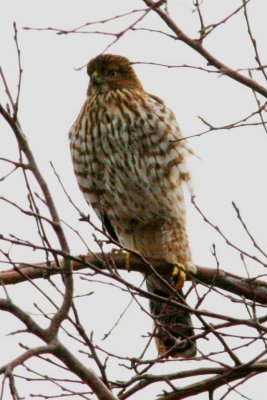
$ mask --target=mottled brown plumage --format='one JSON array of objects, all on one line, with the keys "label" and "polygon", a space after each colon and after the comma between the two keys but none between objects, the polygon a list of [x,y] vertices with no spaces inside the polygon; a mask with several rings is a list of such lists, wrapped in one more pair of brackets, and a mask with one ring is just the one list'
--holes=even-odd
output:
[{"label": "mottled brown plumage", "polygon": [[[88,67],[90,82],[85,103],[70,132],[71,151],[75,173],[80,187],[86,199],[92,206],[113,237],[117,237],[123,246],[139,251],[143,256],[161,258],[188,271],[194,271],[186,230],[185,211],[182,183],[190,179],[185,160],[190,151],[184,140],[179,141],[181,134],[174,115],[160,99],[145,92],[129,61],[124,57],[106,54],[97,57],[89,62]],[[150,302],[151,313],[155,321],[154,333],[159,353],[163,355],[166,351],[173,357],[191,357],[195,355],[195,342],[187,339],[194,334],[189,313],[181,308],[154,300]],[[147,281],[148,290],[166,298],[173,296],[173,292],[168,285],[155,276],[148,276]],[[184,278],[182,273],[176,288],[182,287]],[[185,304],[182,291],[178,290],[178,295],[181,302]],[[173,283],[170,272],[169,284]]]}]

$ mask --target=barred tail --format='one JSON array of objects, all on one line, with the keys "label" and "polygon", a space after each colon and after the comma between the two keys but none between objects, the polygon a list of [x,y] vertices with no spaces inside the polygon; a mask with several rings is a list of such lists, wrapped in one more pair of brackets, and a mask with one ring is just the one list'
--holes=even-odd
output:
[{"label": "barred tail", "polygon": [[[190,314],[188,311],[175,305],[155,300],[150,300],[150,308],[152,316],[155,322],[155,326],[154,335],[159,355],[162,355],[167,352],[167,355],[176,358],[180,357],[189,358],[196,356],[196,348],[195,341],[190,339],[194,334],[194,331]],[[168,289],[163,287],[155,277],[149,276],[147,278],[147,286],[149,291],[167,299],[171,298],[171,294]],[[182,290],[181,290],[176,293],[175,299],[172,294],[172,299],[177,301],[186,305],[186,302]]]}]

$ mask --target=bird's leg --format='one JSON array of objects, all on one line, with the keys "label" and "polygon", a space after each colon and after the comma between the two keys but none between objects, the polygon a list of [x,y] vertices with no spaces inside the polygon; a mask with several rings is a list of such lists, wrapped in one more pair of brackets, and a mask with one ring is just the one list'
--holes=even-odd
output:
[{"label": "bird's leg", "polygon": [[[123,249],[113,249],[112,252],[115,253],[121,253],[125,255],[125,268],[129,273],[131,269],[131,252],[128,251]],[[136,252],[138,252],[138,249],[134,235],[131,238],[131,249]]]},{"label": "bird's leg", "polygon": [[184,265],[182,263],[176,262],[174,265],[172,272],[171,277],[172,282],[176,290],[178,290],[182,288],[186,279],[186,274]]},{"label": "bird's leg", "polygon": [[131,269],[131,253],[127,251],[125,253],[125,268],[129,273]]},{"label": "bird's leg", "polygon": [[[125,257],[125,268],[129,273],[131,269],[131,258],[132,256],[131,251],[126,250],[128,249],[118,248],[120,249],[113,249],[111,250],[113,254],[123,254]],[[136,238],[134,234],[130,234],[132,235],[127,236],[126,245],[129,250],[132,250],[132,251],[137,253],[141,253],[138,247],[138,245],[136,241]]]},{"label": "bird's leg", "polygon": [[125,257],[125,268],[129,273],[131,269],[130,263],[131,253],[125,250],[120,248],[121,249],[113,249],[111,250],[112,254],[123,254]]},{"label": "bird's leg", "polygon": [[[125,267],[128,272],[130,272],[131,268],[131,252],[126,251],[125,258]],[[136,252],[139,252],[136,242],[135,236],[133,235],[132,234],[131,241],[131,249]]]},{"label": "bird's leg", "polygon": [[[131,252],[126,251],[125,258],[125,267],[128,272],[130,272],[131,268]],[[135,237],[136,236],[132,235],[131,240],[131,249],[136,252],[139,252],[136,242]]]}]

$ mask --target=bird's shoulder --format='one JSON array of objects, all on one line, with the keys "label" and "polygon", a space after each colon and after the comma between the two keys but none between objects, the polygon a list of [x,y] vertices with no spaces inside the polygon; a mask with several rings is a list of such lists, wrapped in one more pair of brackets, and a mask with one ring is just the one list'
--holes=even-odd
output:
[{"label": "bird's shoulder", "polygon": [[149,93],[147,93],[148,97],[154,100],[155,102],[165,106],[167,105],[165,103],[164,100],[157,96],[153,94]]},{"label": "bird's shoulder", "polygon": [[156,126],[160,125],[162,130],[163,129],[168,133],[170,141],[171,140],[181,139],[181,131],[175,115],[173,111],[168,107],[164,100],[154,94],[146,93],[145,95],[146,99],[146,103],[148,108],[153,116],[152,120],[154,121]]},{"label": "bird's shoulder", "polygon": [[184,149],[186,155],[193,155],[194,153],[188,144],[187,140],[184,138],[178,122],[174,113],[166,104],[164,100],[154,94],[146,93],[147,100],[156,118],[156,120],[160,120],[165,126],[168,139],[177,145],[180,149]]}]

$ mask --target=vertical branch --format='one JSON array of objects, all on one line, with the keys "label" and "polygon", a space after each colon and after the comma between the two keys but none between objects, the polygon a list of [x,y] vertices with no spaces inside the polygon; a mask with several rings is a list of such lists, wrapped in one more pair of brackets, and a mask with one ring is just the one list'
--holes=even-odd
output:
[{"label": "vertical branch", "polygon": [[258,49],[256,40],[254,36],[253,35],[252,30],[250,24],[247,8],[247,4],[245,0],[242,0],[243,4],[244,15],[250,40],[252,44],[254,51],[255,55],[255,59],[259,67],[259,69],[262,73],[266,81],[267,81],[267,74],[265,70],[261,61]]},{"label": "vertical branch", "polygon": [[[26,156],[29,168],[38,182],[43,194],[52,219],[52,225],[60,244],[62,251],[69,254],[69,247],[63,230],[61,224],[57,210],[46,182],[43,177],[38,168],[35,159],[24,134],[17,119],[15,119],[5,110],[0,103],[0,113],[10,126],[17,139],[20,148]],[[71,271],[71,263],[68,258],[64,258],[62,270],[65,286],[65,292],[62,305],[53,318],[51,322],[51,329],[56,333],[61,322],[65,319],[70,308],[71,307],[73,291],[73,281]]]},{"label": "vertical branch", "polygon": [[21,61],[21,52],[19,47],[18,38],[18,33],[16,24],[15,21],[13,25],[14,29],[14,39],[16,47],[18,59],[19,75],[18,79],[17,92],[16,99],[14,103],[14,121],[15,119],[16,121],[18,112],[20,95],[21,92],[22,76],[23,71]]},{"label": "vertical branch", "polygon": [[[248,14],[247,5],[245,1],[246,0],[242,0],[243,2],[243,7],[244,15],[247,27],[248,34],[255,53],[255,59],[258,65],[259,69],[259,70],[262,74],[265,80],[267,81],[267,74],[263,65],[261,61],[258,49],[257,42],[252,32]],[[267,134],[267,127],[265,122],[261,111],[259,115],[260,117],[261,122],[266,134]],[[261,105],[260,101],[258,98],[257,94],[254,90],[253,93],[257,104],[260,110]],[[248,69],[248,73],[251,79],[253,79],[252,71]]]},{"label": "vertical branch", "polygon": [[200,8],[200,4],[199,0],[194,0],[193,3],[195,7],[195,11],[197,12],[199,18],[200,26],[200,31],[199,29],[200,35],[200,39],[198,40],[202,41],[205,37],[205,28],[204,19]]}]

